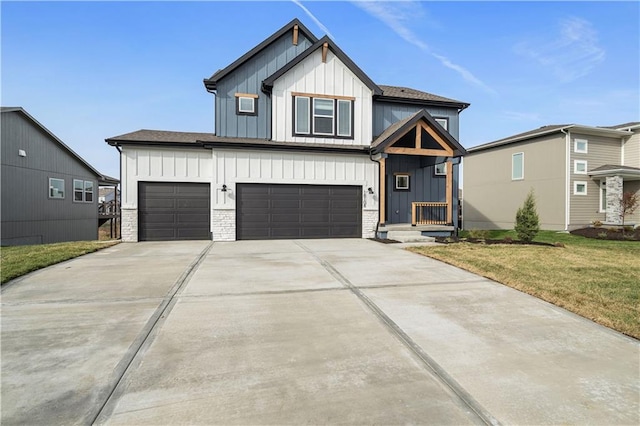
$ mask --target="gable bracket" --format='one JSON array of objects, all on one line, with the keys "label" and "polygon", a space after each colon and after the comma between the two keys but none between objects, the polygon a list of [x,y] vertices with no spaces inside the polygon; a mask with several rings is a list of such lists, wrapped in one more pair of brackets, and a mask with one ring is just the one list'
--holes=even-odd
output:
[{"label": "gable bracket", "polygon": [[299,25],[297,24],[295,24],[293,28],[293,45],[298,45],[298,41]]},{"label": "gable bracket", "polygon": [[325,42],[322,47],[322,62],[326,64],[326,60],[329,46],[327,42]]}]

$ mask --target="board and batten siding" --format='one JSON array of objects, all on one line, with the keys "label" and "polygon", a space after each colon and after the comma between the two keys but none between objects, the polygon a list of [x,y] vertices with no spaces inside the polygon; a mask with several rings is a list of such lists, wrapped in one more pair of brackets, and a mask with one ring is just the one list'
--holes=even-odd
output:
[{"label": "board and batten siding", "polygon": [[[2,245],[37,244],[84,240],[96,240],[98,236],[98,215],[97,210],[98,188],[98,176],[64,148],[48,134],[19,111],[12,111],[1,114],[1,222]],[[93,202],[73,202],[73,179],[79,179],[93,182],[94,187]],[[64,179],[65,199],[49,199],[49,178]],[[19,156],[19,150],[25,151],[26,156]]]},{"label": "board and batten siding", "polygon": [[[599,191],[600,180],[592,178],[584,174],[576,174],[574,168],[574,160],[585,160],[589,171],[605,165],[616,165],[621,163],[621,143],[620,138],[616,138],[581,134],[570,132],[570,183],[569,187],[570,201],[570,215],[569,228],[573,229],[582,227],[591,224],[594,220],[605,221],[605,213],[600,213],[600,195]],[[587,195],[574,195],[574,184],[577,181],[587,182]],[[587,153],[575,153],[575,139],[588,140]]]},{"label": "board and batten siding", "polygon": [[632,167],[640,168],[640,130],[636,130],[631,137],[628,138],[623,144],[623,165],[627,166]]},{"label": "board and batten siding", "polygon": [[[271,138],[271,101],[268,95],[261,91],[262,81],[277,71],[309,47],[313,43],[305,37],[303,33],[299,32],[298,44],[294,46],[292,32],[287,32],[264,49],[257,55],[247,61],[232,72],[217,82],[215,102],[215,131],[218,136],[267,139]],[[245,93],[258,95],[257,108],[257,115],[236,115],[236,93]]]},{"label": "board and batten siding", "polygon": [[142,181],[151,182],[197,182],[210,183],[213,175],[211,150],[202,149],[182,149],[142,148],[125,146],[122,150],[122,163],[121,167],[122,173],[122,209],[138,209],[138,182]]},{"label": "board and batten siding", "polygon": [[[521,207],[530,189],[534,190],[541,229],[552,230],[565,230],[566,145],[564,134],[543,136],[521,143],[516,143],[482,151],[469,153],[463,160],[464,185],[463,204],[464,229],[513,229],[517,210]],[[512,154],[524,152],[524,180],[512,180]]]},{"label": "board and batten siding", "polygon": [[448,132],[457,140],[459,140],[459,116],[457,108],[449,108],[425,107],[417,105],[405,104],[390,102],[373,101],[373,138],[377,137],[387,128],[394,123],[410,116],[423,109],[424,109],[435,118],[448,118]]},{"label": "board and batten siding", "polygon": [[[356,145],[369,145],[372,140],[372,91],[338,58],[331,51],[327,52],[326,62],[322,63],[322,50],[318,49],[274,82],[272,93],[272,119],[273,139],[277,141],[284,141],[312,143]],[[300,93],[333,96],[341,96],[354,97],[354,110],[353,139],[342,139],[293,136],[293,96],[294,92]]]}]

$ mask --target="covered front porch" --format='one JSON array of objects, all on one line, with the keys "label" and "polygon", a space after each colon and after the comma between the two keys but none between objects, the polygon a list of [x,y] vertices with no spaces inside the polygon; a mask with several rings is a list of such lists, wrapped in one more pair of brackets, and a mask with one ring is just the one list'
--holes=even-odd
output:
[{"label": "covered front porch", "polygon": [[388,229],[401,227],[417,231],[426,236],[444,236],[453,234],[458,226],[458,169],[461,157],[466,152],[462,146],[423,109],[417,113],[391,126],[372,143],[373,159],[380,163],[380,223],[377,232],[383,236]]},{"label": "covered front porch", "polygon": [[621,200],[626,192],[640,196],[640,168],[617,165],[604,165],[589,172],[589,176],[598,182],[600,190],[599,199],[599,210],[605,214],[605,219],[604,224],[609,225],[636,225],[640,224],[640,209],[638,209],[632,214],[628,214],[623,217],[622,206]]}]

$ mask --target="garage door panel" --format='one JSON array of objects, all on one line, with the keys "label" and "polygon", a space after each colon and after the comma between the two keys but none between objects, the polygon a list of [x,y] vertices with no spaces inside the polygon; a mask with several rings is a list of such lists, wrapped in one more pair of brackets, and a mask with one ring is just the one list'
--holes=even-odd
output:
[{"label": "garage door panel", "polygon": [[[361,203],[362,197],[362,187],[356,186],[305,185],[281,184],[238,184],[236,188],[237,194],[237,239],[273,239],[298,238],[361,237],[362,211]],[[258,209],[263,214],[256,214]]]},{"label": "garage door panel", "polygon": [[144,241],[194,239],[210,239],[210,201],[209,184],[165,182],[139,182],[139,240]]}]

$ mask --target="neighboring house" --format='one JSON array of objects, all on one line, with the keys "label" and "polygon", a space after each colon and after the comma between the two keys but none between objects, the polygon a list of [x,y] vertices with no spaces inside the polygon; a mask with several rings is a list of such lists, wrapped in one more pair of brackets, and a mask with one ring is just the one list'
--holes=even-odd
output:
[{"label": "neighboring house", "polygon": [[418,224],[413,228],[425,233],[451,234],[457,225],[458,169],[461,157],[467,151],[458,143],[459,113],[469,104],[412,89],[375,84],[329,37],[318,39],[298,20],[293,20],[240,58],[204,81],[206,90],[215,95],[215,134],[148,130],[141,130],[105,140],[122,151],[122,236],[125,241],[176,239],[212,239],[218,241],[245,239],[373,237],[378,229],[381,236],[390,224]]},{"label": "neighboring house", "polygon": [[[464,161],[464,229],[513,229],[517,209],[522,205],[530,189],[534,190],[542,229],[553,230],[570,230],[586,226],[595,221],[611,224],[620,224],[620,199],[624,191],[640,194],[640,122],[607,127],[592,127],[574,124],[566,125],[551,125],[471,148]],[[625,223],[640,223],[640,208],[635,214],[625,217]]]},{"label": "neighboring house", "polygon": [[18,107],[1,107],[1,245],[20,245],[82,240],[97,240],[98,234],[97,190],[100,184],[117,184],[117,180],[103,176],[22,108]]},{"label": "neighboring house", "polygon": [[[116,198],[116,187],[114,186],[112,187],[101,187],[99,190],[99,194],[98,201],[99,203],[110,202],[114,201]],[[120,191],[118,190],[117,189],[117,194],[119,200],[120,195]]]}]

